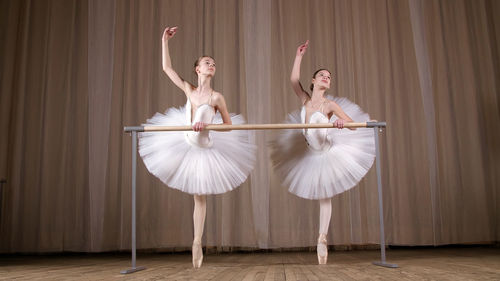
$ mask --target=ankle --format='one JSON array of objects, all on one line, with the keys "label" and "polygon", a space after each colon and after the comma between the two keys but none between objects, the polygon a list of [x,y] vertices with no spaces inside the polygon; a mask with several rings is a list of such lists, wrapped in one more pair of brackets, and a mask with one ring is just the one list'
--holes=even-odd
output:
[{"label": "ankle", "polygon": [[326,238],[327,234],[323,233],[320,233],[318,239],[318,244],[325,244],[327,243],[327,239]]}]

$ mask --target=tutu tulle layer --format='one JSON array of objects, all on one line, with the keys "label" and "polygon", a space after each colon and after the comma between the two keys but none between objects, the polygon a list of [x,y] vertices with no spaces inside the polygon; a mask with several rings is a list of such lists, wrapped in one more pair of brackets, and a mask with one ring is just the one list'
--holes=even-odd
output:
[{"label": "tutu tulle layer", "polygon": [[[309,147],[301,130],[283,130],[277,139],[272,144],[272,157],[275,169],[278,175],[283,178],[283,184],[289,187],[290,192],[300,197],[308,199],[320,199],[329,198],[348,190],[356,185],[366,174],[372,165],[375,157],[375,150],[373,129],[365,128],[359,128],[355,130],[343,129],[328,129],[328,138],[331,145],[326,151],[315,151]],[[369,116],[365,113],[355,104],[344,98],[333,98],[338,105],[356,122],[362,122],[369,121]],[[300,111],[296,111],[288,115],[287,123],[301,123]],[[333,122],[338,118],[334,115],[329,122]]]},{"label": "tutu tulle layer", "polygon": [[[213,145],[209,147],[201,147],[189,142],[185,132],[176,131],[174,132],[145,132],[139,134],[139,152],[147,169],[169,187],[191,194],[220,194],[232,190],[242,184],[246,179],[254,166],[256,146],[249,142],[247,131],[236,131],[224,132],[210,131],[210,137]],[[147,125],[178,126],[186,124],[186,114],[185,107],[167,109],[166,114],[157,113],[147,121]],[[244,118],[240,115],[231,115],[232,124],[244,124]],[[212,124],[221,124],[222,120],[220,114],[216,114]]]}]

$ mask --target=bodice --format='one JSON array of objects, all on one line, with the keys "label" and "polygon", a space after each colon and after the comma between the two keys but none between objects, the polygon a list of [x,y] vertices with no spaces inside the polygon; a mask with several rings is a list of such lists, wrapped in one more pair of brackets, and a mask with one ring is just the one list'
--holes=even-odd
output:
[{"label": "bodice", "polygon": [[[188,99],[186,106],[186,117],[188,125],[193,125],[197,122],[201,122],[205,123],[210,124],[212,123],[215,115],[215,111],[214,107],[208,104],[203,104],[198,107],[195,112],[193,118],[191,115],[192,110],[191,103]],[[209,130],[204,130],[200,132],[190,131],[186,133],[187,140],[192,144],[201,147],[212,147],[212,142],[209,136]]]},{"label": "bodice", "polygon": [[[312,150],[319,151],[324,151],[330,148],[331,142],[328,136],[328,128],[321,128],[319,129],[303,129],[303,133],[306,140],[309,146]],[[319,111],[316,111],[311,114],[308,124],[324,123],[328,123],[329,121],[328,117]],[[301,120],[305,125],[306,110],[303,105],[301,112]]]}]

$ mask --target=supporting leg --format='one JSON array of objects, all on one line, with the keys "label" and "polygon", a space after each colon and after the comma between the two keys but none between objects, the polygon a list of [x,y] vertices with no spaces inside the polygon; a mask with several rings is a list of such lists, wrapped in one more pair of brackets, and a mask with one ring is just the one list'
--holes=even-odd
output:
[{"label": "supporting leg", "polygon": [[328,232],[329,224],[330,222],[332,209],[331,198],[327,198],[325,199],[321,199],[319,200],[320,206],[320,224],[319,233],[321,234],[325,234],[325,236]]},{"label": "supporting leg", "polygon": [[194,237],[192,249],[192,253],[193,267],[196,268],[202,267],[201,266],[203,258],[203,254],[201,245],[201,241],[203,234],[204,225],[206,214],[206,195],[195,195],[194,198],[195,205],[193,214],[194,232]]},{"label": "supporting leg", "polygon": [[319,200],[320,206],[320,221],[319,234],[317,248],[318,264],[326,264],[327,262],[328,253],[327,242],[326,237],[331,217],[331,213],[332,207],[330,198],[328,198]]}]

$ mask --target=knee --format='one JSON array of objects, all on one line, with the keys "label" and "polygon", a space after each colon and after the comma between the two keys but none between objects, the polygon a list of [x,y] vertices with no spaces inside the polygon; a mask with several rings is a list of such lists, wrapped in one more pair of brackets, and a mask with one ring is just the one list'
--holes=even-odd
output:
[{"label": "knee", "polygon": [[204,207],[206,204],[206,195],[194,195],[195,206],[197,206]]}]

